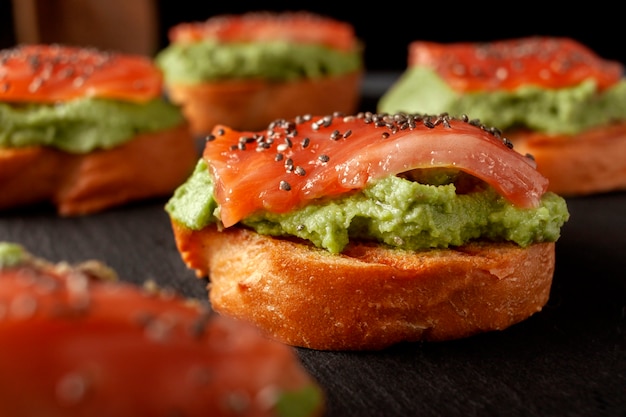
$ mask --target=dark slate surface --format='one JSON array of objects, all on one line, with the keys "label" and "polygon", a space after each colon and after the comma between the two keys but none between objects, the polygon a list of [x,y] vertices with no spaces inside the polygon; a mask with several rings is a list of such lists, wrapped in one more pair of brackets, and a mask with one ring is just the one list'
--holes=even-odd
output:
[{"label": "dark slate surface", "polygon": [[[484,334],[462,340],[439,343],[404,343],[379,352],[326,352],[296,349],[303,363],[325,388],[328,400],[327,416],[444,416],[448,417],[493,416],[626,416],[626,193],[612,193],[567,200],[571,215],[557,244],[557,262],[550,300],[544,309],[529,319],[504,331]],[[102,260],[117,270],[122,279],[140,283],[152,279],[185,295],[205,299],[207,282],[186,269],[176,250],[168,218],[163,208],[165,198],[126,206],[95,215],[76,218],[58,218],[50,207],[37,207],[0,213],[0,239],[21,243],[35,254],[56,261]],[[385,83],[370,77],[364,87],[363,109],[372,110],[376,93]]]}]

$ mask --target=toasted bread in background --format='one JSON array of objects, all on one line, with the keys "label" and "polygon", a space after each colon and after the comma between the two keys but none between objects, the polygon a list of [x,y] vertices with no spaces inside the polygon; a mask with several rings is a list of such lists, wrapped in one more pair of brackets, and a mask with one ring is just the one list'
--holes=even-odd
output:
[{"label": "toasted bread in background", "polygon": [[197,156],[197,151],[189,137],[189,129],[186,124],[162,132],[144,133],[120,146],[106,150],[99,150],[84,154],[73,154],[46,147],[0,148],[0,182],[2,189],[0,196],[0,210],[10,209],[45,202],[53,204],[60,216],[74,216],[91,214],[123,204],[144,199],[167,196],[186,179]]}]

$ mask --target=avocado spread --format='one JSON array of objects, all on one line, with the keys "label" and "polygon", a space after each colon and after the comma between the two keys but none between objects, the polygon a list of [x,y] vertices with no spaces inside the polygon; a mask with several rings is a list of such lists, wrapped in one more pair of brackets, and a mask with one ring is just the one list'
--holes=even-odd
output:
[{"label": "avocado spread", "polygon": [[481,123],[497,127],[504,131],[519,128],[525,128],[550,134],[574,134],[596,126],[603,125],[615,120],[626,120],[626,80],[621,81],[607,90],[600,92],[593,80],[588,80],[576,86],[562,89],[547,89],[531,85],[521,87],[514,91],[479,92],[459,93],[451,89],[434,70],[422,67],[408,68],[381,98],[378,104],[378,111],[390,113],[400,112],[437,114],[446,112],[453,116],[467,115],[473,119],[479,119]]},{"label": "avocado spread", "polygon": [[[339,198],[311,204],[286,214],[259,212],[243,220],[242,224],[262,234],[277,236],[293,236],[311,241],[315,245],[334,253],[340,253],[351,239],[371,240],[395,247],[413,250],[457,246],[476,239],[486,239],[496,241],[512,241],[524,247],[536,242],[555,241],[559,238],[561,226],[570,218],[565,200],[550,191],[543,196],[539,207],[531,209],[516,208],[486,184],[476,192],[458,193],[454,183],[424,184],[392,175],[373,183],[361,191]],[[204,160],[200,158],[192,175],[175,192],[165,207],[171,218],[193,230],[199,230],[209,224],[219,222],[219,208],[213,196],[213,183]]]},{"label": "avocado spread", "polygon": [[91,98],[84,98],[56,104],[27,104],[23,105],[0,103],[0,147],[50,146],[70,153],[86,153],[96,149],[109,149],[123,143],[138,134],[166,129],[183,123],[184,119],[178,107],[161,99],[156,99],[143,103],[137,103]]},{"label": "avocado spread", "polygon": [[322,394],[316,386],[312,384],[311,385],[307,385],[297,390],[287,391],[281,391],[279,394],[276,406],[277,412],[279,417],[304,417],[314,415],[324,400]]},{"label": "avocado spread", "polygon": [[361,70],[363,65],[361,50],[346,52],[319,45],[296,44],[282,41],[256,43],[223,43],[207,40],[193,43],[173,43],[158,53],[154,61],[162,70],[167,83],[193,84],[203,82],[230,79],[264,79],[274,81],[298,80],[304,78],[314,78],[345,74]]},{"label": "avocado spread", "polygon": [[0,269],[15,266],[21,263],[25,260],[28,255],[21,245],[13,243],[0,241]]}]

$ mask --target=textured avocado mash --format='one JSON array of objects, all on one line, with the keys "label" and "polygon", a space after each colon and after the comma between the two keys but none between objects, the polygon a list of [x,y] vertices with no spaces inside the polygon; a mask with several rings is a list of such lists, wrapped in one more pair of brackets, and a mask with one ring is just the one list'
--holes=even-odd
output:
[{"label": "textured avocado mash", "polygon": [[0,102],[0,147],[51,146],[70,153],[86,153],[96,149],[108,149],[121,144],[140,133],[156,131],[176,126],[185,121],[179,108],[161,99],[157,99],[141,104],[111,100],[87,98],[56,104],[40,104],[12,105]]},{"label": "textured avocado mash", "polygon": [[289,391],[281,392],[278,399],[276,407],[278,415],[281,417],[305,417],[313,415],[323,402],[323,395],[319,389],[314,385],[308,385],[296,391]]},{"label": "textured avocado mash", "polygon": [[[559,238],[561,226],[570,218],[565,200],[553,193],[544,194],[540,207],[532,209],[516,208],[487,185],[480,191],[457,194],[455,184],[428,185],[393,176],[373,183],[361,192],[345,197],[310,205],[286,214],[277,214],[266,212],[257,213],[243,220],[243,224],[254,229],[259,233],[277,236],[298,236],[334,253],[341,252],[351,238],[373,240],[397,247],[413,250],[460,245],[474,239],[488,239],[496,241],[512,241],[524,247],[535,242],[555,241]],[[166,210],[173,219],[191,229],[198,230],[211,223],[219,221],[219,209],[213,197],[213,185],[205,162],[201,159],[189,179],[177,189],[166,205]]]},{"label": "textured avocado mash", "polygon": [[232,43],[226,44],[213,41],[203,41],[194,43],[182,44],[173,43],[161,51],[155,58],[156,64],[162,69],[167,83],[183,83],[188,84],[227,79],[249,79],[258,78],[276,81],[295,80],[303,78],[314,78],[345,74],[362,69],[362,55],[360,50],[345,52],[318,45],[308,45],[283,42],[247,43]]},{"label": "textured avocado mash", "polygon": [[626,120],[626,81],[622,81],[606,91],[598,92],[594,81],[589,80],[574,87],[556,90],[529,86],[522,87],[513,92],[481,92],[460,94],[452,89],[431,69],[420,67],[407,69],[385,94],[381,98],[378,104],[378,111],[390,113],[400,112],[437,114],[446,112],[454,116],[465,114],[487,125],[495,126],[504,131],[524,127],[551,134],[574,134],[598,125],[606,124],[614,120]]},{"label": "textured avocado mash", "polygon": [[0,269],[6,267],[11,267],[19,264],[25,260],[28,255],[21,245],[13,243],[0,241]]}]

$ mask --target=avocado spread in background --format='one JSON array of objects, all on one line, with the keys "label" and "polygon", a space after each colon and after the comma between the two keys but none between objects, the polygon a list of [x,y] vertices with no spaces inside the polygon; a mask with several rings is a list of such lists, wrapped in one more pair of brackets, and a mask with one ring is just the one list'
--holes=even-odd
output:
[{"label": "avocado spread in background", "polygon": [[611,88],[601,92],[597,90],[595,82],[589,80],[573,87],[561,89],[547,89],[529,85],[513,91],[459,93],[451,89],[439,75],[432,69],[420,67],[408,68],[381,98],[378,103],[378,112],[396,113],[396,112],[437,114],[445,112],[453,116],[467,115],[472,119],[478,119],[484,124],[496,127],[504,131],[519,128],[525,128],[550,134],[574,134],[599,125],[603,125],[615,120],[626,120],[626,80],[621,81]]},{"label": "avocado spread in background", "polygon": [[21,245],[13,243],[0,241],[0,269],[7,267],[15,266],[21,263],[25,260],[28,255],[27,253]]},{"label": "avocado spread in background", "polygon": [[178,107],[161,99],[156,99],[143,103],[137,103],[91,98],[84,98],[56,104],[37,104],[15,105],[0,102],[0,147],[50,146],[70,153],[86,153],[96,149],[109,149],[119,145],[140,133],[158,131],[173,127],[183,123],[184,119]]},{"label": "avocado spread in background", "polygon": [[[562,225],[570,218],[565,199],[553,193],[545,193],[539,207],[531,209],[517,208],[500,196],[490,186],[481,191],[458,195],[454,184],[427,185],[394,176],[390,176],[371,184],[360,192],[345,197],[309,205],[289,213],[279,214],[264,212],[257,213],[243,220],[242,224],[255,230],[259,233],[277,236],[296,236],[334,253],[340,253],[351,238],[379,241],[391,246],[412,250],[458,246],[474,239],[485,239],[497,241],[512,241],[524,247],[536,242],[555,241],[559,238]],[[213,184],[205,161],[200,159],[192,175],[175,192],[165,207],[171,218],[191,229],[198,230],[209,224],[218,221],[219,209],[213,197]]]},{"label": "avocado spread in background", "polygon": [[262,79],[274,81],[284,81],[340,75],[362,70],[362,54],[360,50],[346,52],[319,45],[295,44],[282,41],[255,43],[222,43],[207,40],[199,42],[182,44],[173,43],[158,53],[154,61],[162,70],[167,83],[178,83],[189,84],[228,79]]}]

